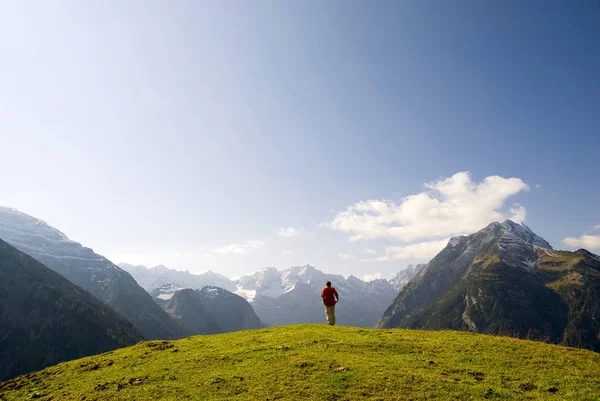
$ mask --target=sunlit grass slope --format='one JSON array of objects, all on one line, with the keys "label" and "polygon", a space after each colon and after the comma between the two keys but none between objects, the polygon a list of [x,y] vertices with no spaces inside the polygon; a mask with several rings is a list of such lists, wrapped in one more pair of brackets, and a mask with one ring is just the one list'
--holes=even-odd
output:
[{"label": "sunlit grass slope", "polygon": [[167,342],[153,341],[99,355],[65,363],[0,384],[0,400],[40,399],[45,400],[223,400],[237,399],[242,400],[334,400],[357,399],[388,400],[477,399],[600,400],[600,353],[508,338],[477,335],[461,332],[364,329],[321,325],[298,325],[217,335],[192,337],[188,339]]}]

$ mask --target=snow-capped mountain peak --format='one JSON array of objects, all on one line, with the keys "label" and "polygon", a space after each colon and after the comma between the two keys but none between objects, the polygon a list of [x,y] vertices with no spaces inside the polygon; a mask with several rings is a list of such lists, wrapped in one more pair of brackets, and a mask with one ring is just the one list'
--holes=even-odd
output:
[{"label": "snow-capped mountain peak", "polygon": [[409,264],[406,268],[397,273],[393,278],[388,281],[397,291],[399,291],[415,276],[421,271],[425,264],[420,264],[416,265]]},{"label": "snow-capped mountain peak", "polygon": [[[346,278],[341,275],[328,274],[308,264],[290,267],[281,271],[273,267],[267,267],[235,280],[230,280],[211,270],[201,274],[194,274],[166,268],[158,269],[122,264],[123,269],[129,271],[159,302],[172,302],[177,298],[172,295],[183,288],[197,289],[193,292],[207,299],[221,298],[221,288],[235,293],[251,303],[257,313],[265,323],[275,325],[308,322],[319,322],[322,318],[322,302],[319,295],[326,282],[330,280],[344,301],[339,313],[351,324],[371,326],[398,294],[398,289],[412,278],[417,270],[406,269],[394,285],[384,278],[366,282],[355,276],[351,275]],[[224,280],[234,288],[230,289],[220,284]]]},{"label": "snow-capped mountain peak", "polygon": [[164,300],[170,300],[174,294],[178,291],[184,288],[178,284],[174,283],[167,283],[158,288],[155,289],[150,293],[153,297]]},{"label": "snow-capped mountain peak", "polygon": [[187,271],[182,271],[171,269],[161,265],[150,268],[141,265],[135,266],[120,262],[119,266],[124,270],[130,273],[141,286],[150,292],[155,289],[169,283],[174,283],[189,288],[200,288],[206,285],[214,285],[231,291],[235,291],[235,285],[232,280],[213,271],[209,270],[200,274],[194,274]]},{"label": "snow-capped mountain peak", "polygon": [[285,293],[285,289],[282,285],[280,272],[275,267],[267,267],[250,275],[242,277],[237,280],[235,293],[245,298],[249,301],[254,300],[255,296],[259,294],[273,298]]},{"label": "snow-capped mountain peak", "polygon": [[524,224],[519,224],[509,219],[508,219],[501,223],[501,227],[505,230],[505,235],[513,235],[527,242],[539,247],[552,250],[552,246],[543,238],[534,233],[529,227]]},{"label": "snow-capped mountain peak", "polygon": [[450,239],[448,243],[448,246],[453,247],[455,247],[462,243],[462,242],[466,240],[467,237],[463,235],[459,235],[451,238]]},{"label": "snow-capped mountain peak", "polygon": [[0,206],[0,212],[3,216],[3,222],[5,226],[9,226],[12,223],[17,224],[21,227],[26,226],[33,232],[42,232],[46,236],[51,236],[54,240],[72,242],[66,235],[46,222],[42,220],[26,214],[16,209],[7,207]]},{"label": "snow-capped mountain peak", "polygon": [[15,209],[0,206],[0,231],[3,239],[20,249],[24,250],[28,253],[42,254],[53,257],[58,257],[62,258],[66,257],[87,259],[88,257],[97,258],[92,249],[82,246],[78,243],[69,239],[65,234],[42,220],[28,215]]},{"label": "snow-capped mountain peak", "polygon": [[198,290],[198,291],[205,296],[209,298],[216,298],[226,292],[227,291],[219,287],[213,286],[205,286]]}]

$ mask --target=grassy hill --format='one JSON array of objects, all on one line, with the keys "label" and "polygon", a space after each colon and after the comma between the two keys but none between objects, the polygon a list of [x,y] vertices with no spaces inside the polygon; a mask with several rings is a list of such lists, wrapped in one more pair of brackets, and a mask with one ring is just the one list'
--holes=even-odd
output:
[{"label": "grassy hill", "polygon": [[600,400],[600,354],[589,351],[508,338],[449,331],[418,331],[398,329],[367,329],[318,325],[297,325],[206,336],[197,336],[175,341],[156,341],[140,343],[134,346],[65,363],[0,384],[0,400],[38,399],[43,400],[213,400],[248,399],[271,400],[281,399],[338,400],[353,399],[392,400],[456,399],[463,400],[496,399],[567,400]]}]

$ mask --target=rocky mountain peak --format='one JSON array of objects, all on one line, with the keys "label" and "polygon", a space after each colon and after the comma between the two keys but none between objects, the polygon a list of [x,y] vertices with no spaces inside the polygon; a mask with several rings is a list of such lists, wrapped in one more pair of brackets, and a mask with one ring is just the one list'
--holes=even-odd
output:
[{"label": "rocky mountain peak", "polygon": [[196,290],[205,297],[212,298],[216,298],[220,296],[222,296],[226,294],[230,294],[229,292],[219,287],[208,285]]},{"label": "rocky mountain peak", "polygon": [[70,256],[77,257],[88,257],[93,254],[93,250],[82,246],[78,243],[69,239],[65,234],[44,221],[21,212],[15,209],[0,206],[0,233],[2,238],[14,246],[30,254],[37,252],[51,255],[60,254],[66,251]]},{"label": "rocky mountain peak", "polygon": [[533,245],[543,248],[553,250],[552,246],[543,238],[534,233],[529,227],[524,224],[515,223],[513,220],[507,219],[499,225],[504,229],[505,234],[513,235]]},{"label": "rocky mountain peak", "polygon": [[467,237],[463,235],[459,235],[461,236],[457,236],[450,238],[450,239],[447,246],[454,247],[459,245],[465,241],[466,241]]},{"label": "rocky mountain peak", "polygon": [[45,236],[50,236],[53,240],[72,242],[65,234],[44,221],[19,211],[19,210],[12,208],[0,206],[0,214],[2,218],[3,224],[9,227],[12,225],[16,225],[28,228],[32,234],[38,232],[43,232]]},{"label": "rocky mountain peak", "polygon": [[298,266],[294,266],[289,270],[299,276],[307,276],[317,271],[317,269],[309,264],[304,264],[306,265]]},{"label": "rocky mountain peak", "polygon": [[535,339],[596,350],[600,350],[600,326],[592,316],[599,310],[597,298],[600,257],[583,250],[572,252],[552,250],[551,245],[525,225],[507,220],[501,223],[494,222],[477,232],[465,237],[457,237],[425,266],[421,273],[406,285],[378,322],[378,328],[403,327],[415,329],[443,329],[462,330]]},{"label": "rocky mountain peak", "polygon": [[166,300],[170,299],[176,292],[184,288],[180,284],[170,282],[163,285],[151,291],[150,294],[155,298]]},{"label": "rocky mountain peak", "polygon": [[425,264],[420,264],[416,265],[410,264],[403,269],[388,281],[397,291],[399,291],[422,270]]}]

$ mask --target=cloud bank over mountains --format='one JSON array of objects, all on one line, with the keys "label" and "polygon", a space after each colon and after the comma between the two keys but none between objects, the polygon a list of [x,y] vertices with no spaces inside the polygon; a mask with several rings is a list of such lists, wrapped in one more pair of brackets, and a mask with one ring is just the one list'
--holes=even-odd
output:
[{"label": "cloud bank over mountains", "polygon": [[469,172],[459,172],[448,178],[441,178],[425,185],[425,191],[404,197],[397,202],[388,200],[364,200],[349,206],[345,210],[338,213],[331,222],[324,224],[330,229],[349,234],[350,242],[365,240],[384,240],[406,244],[404,245],[390,246],[385,249],[385,254],[368,260],[385,261],[399,259],[426,259],[434,255],[445,246],[449,237],[476,231],[493,221],[500,221],[509,218],[517,222],[523,222],[526,217],[526,207],[515,202],[507,208],[507,201],[518,193],[529,190],[529,186],[519,178],[506,178],[498,176],[488,176],[480,182],[475,182]]},{"label": "cloud bank over mountains", "polygon": [[[247,257],[259,250],[269,255],[304,255],[317,244],[323,246],[332,232],[339,232],[349,235],[345,246],[336,245],[328,247],[331,258],[328,263],[346,267],[357,264],[354,268],[358,271],[361,263],[406,261],[411,263],[426,262],[443,249],[450,237],[475,232],[493,221],[502,221],[508,218],[519,223],[526,219],[527,209],[519,203],[510,199],[531,188],[521,179],[515,177],[507,178],[496,175],[488,176],[479,181],[473,179],[470,172],[465,171],[424,184],[422,191],[397,200],[375,199],[362,200],[348,206],[343,210],[333,215],[331,220],[320,225],[321,230],[312,233],[311,238],[303,228],[283,225],[272,230],[271,235],[257,232],[255,239],[231,243],[197,251],[198,256],[231,257]],[[600,237],[583,236],[579,238],[568,238],[563,241],[570,246],[579,245],[596,249]],[[374,272],[360,271],[360,275]]]},{"label": "cloud bank over mountains", "polygon": [[[582,235],[579,237],[568,237],[563,239],[563,243],[568,246],[576,248],[583,248],[596,250],[600,249],[600,235]],[[593,227],[596,230],[600,230],[600,224]]]},{"label": "cloud bank over mountains", "polygon": [[[315,239],[322,246],[327,240],[327,231],[348,234],[346,246],[333,246],[329,248],[331,259],[328,263],[347,267],[353,265],[356,270],[361,263],[387,262],[396,263],[403,261],[409,263],[426,262],[443,249],[451,237],[475,232],[492,222],[508,219],[521,223],[526,219],[527,211],[525,206],[512,199],[518,194],[529,191],[530,187],[521,178],[513,177],[508,178],[496,175],[486,177],[479,181],[473,179],[470,172],[465,171],[424,184],[422,191],[397,200],[375,199],[361,200],[334,214],[331,221],[319,225],[322,230],[312,231],[312,239],[304,229],[291,226],[279,226],[261,239],[249,240],[201,251],[185,253],[186,260],[209,256],[247,256],[262,248],[269,255],[305,255],[306,247],[314,246]],[[600,249],[600,235],[587,233],[578,237],[563,238],[563,245],[575,248]],[[382,273],[371,270],[358,273],[369,278],[377,277]],[[593,230],[600,230],[600,225],[593,225]]]}]

